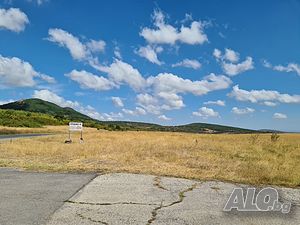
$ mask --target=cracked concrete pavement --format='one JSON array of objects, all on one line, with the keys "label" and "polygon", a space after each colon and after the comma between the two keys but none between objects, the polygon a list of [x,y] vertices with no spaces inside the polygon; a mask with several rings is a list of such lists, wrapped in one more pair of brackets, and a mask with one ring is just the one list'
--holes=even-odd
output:
[{"label": "cracked concrete pavement", "polygon": [[222,210],[234,187],[248,187],[244,185],[233,184],[214,181],[202,182],[184,179],[135,174],[117,173],[115,174],[106,174],[98,176],[66,202],[62,207],[53,214],[47,225],[67,225],[78,224],[82,225],[93,224],[107,224],[111,225],[124,224],[149,225],[170,224],[174,225],[189,224],[193,225],[204,224],[272,224],[276,225],[283,224],[299,224],[300,218],[300,189],[278,188],[282,200],[287,202],[292,202],[292,211],[286,215],[279,212],[258,212],[254,213],[236,212],[223,212]]}]

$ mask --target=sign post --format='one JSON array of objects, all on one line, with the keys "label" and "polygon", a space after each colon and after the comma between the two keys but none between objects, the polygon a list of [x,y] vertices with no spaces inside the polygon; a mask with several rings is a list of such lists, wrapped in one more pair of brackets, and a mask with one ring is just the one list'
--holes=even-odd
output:
[{"label": "sign post", "polygon": [[83,143],[83,123],[81,122],[70,122],[69,125],[69,140],[64,142],[66,143],[70,143],[72,142],[71,137],[71,132],[81,132],[80,141],[80,143]]}]

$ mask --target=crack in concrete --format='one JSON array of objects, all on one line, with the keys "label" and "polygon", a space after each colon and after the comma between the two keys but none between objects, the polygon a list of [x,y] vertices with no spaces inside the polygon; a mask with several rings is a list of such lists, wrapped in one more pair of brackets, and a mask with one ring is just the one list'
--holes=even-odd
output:
[{"label": "crack in concrete", "polygon": [[178,200],[171,203],[167,205],[163,205],[163,200],[159,206],[153,209],[151,213],[152,215],[152,217],[147,221],[147,225],[149,225],[153,223],[156,219],[159,210],[160,210],[164,208],[167,208],[180,203],[183,201],[186,196],[185,197],[185,193],[192,191],[196,188],[197,184],[197,182],[190,187],[178,193],[179,198]]},{"label": "crack in concrete", "polygon": [[99,223],[105,225],[110,225],[108,223],[103,221],[97,220],[95,220],[90,217],[85,216],[79,213],[76,213],[77,217],[78,216],[82,219],[88,220],[95,223]]},{"label": "crack in concrete", "polygon": [[87,205],[105,206],[116,205],[136,205],[153,206],[158,206],[158,204],[152,203],[146,203],[130,202],[122,202],[106,203],[95,203],[83,202],[79,202],[68,200],[64,202],[66,202],[66,203]]},{"label": "crack in concrete", "polygon": [[167,191],[170,191],[168,189],[164,187],[161,183],[161,177],[158,177],[158,176],[154,178],[154,184],[152,184],[160,189]]}]

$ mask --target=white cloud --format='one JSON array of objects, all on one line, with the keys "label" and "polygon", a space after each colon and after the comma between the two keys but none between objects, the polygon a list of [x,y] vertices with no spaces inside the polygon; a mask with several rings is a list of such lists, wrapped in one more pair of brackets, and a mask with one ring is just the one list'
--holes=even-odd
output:
[{"label": "white cloud", "polygon": [[230,79],[224,76],[220,75],[211,74],[207,76],[202,80],[198,81],[192,81],[188,79],[184,79],[180,77],[173,74],[167,73],[161,73],[154,77],[149,77],[147,80],[147,85],[148,89],[146,89],[152,93],[142,93],[137,96],[137,104],[144,108],[148,113],[159,115],[162,111],[167,110],[179,109],[185,106],[183,101],[183,97],[178,94],[185,94],[190,93],[196,95],[203,95],[215,90],[219,90],[224,89],[229,87],[231,83]]},{"label": "white cloud", "polygon": [[69,107],[74,108],[79,107],[80,104],[79,103],[75,101],[75,102],[67,100],[48,90],[44,89],[45,90],[35,90],[33,96],[31,97],[41,99],[45,101],[51,102],[62,107]]},{"label": "white cloud", "polygon": [[40,72],[35,71],[31,64],[16,57],[8,58],[9,57],[4,57],[0,55],[0,86],[9,87],[31,87],[33,86],[37,83],[34,79],[35,77],[40,78],[50,83],[56,82],[54,78],[44,74],[38,73]]},{"label": "white cloud", "polygon": [[131,88],[137,91],[140,90],[145,87],[146,82],[145,81],[145,80],[137,69],[133,68],[131,65],[120,60],[116,59],[110,66],[98,66],[97,69],[108,74],[109,78],[118,85],[125,84],[129,85]]},{"label": "white cloud", "polygon": [[215,117],[219,117],[219,113],[210,108],[204,107],[200,107],[198,111],[191,113],[195,116],[204,117],[202,118]]},{"label": "white cloud", "polygon": [[239,61],[239,53],[231,49],[226,48],[225,50],[224,59],[225,59],[233,63],[235,63]]},{"label": "white cloud", "polygon": [[286,114],[280,113],[274,113],[273,116],[274,119],[287,119],[288,118]]},{"label": "white cloud", "polygon": [[289,63],[285,66],[281,65],[278,65],[274,66],[266,60],[263,60],[263,66],[265,66],[267,68],[274,69],[272,70],[283,72],[293,72],[300,76],[300,65],[295,63]]},{"label": "white cloud", "polygon": [[234,76],[236,75],[252,69],[254,68],[253,63],[252,57],[247,57],[246,60],[240,63],[236,64],[231,63],[227,63],[223,62],[222,65],[223,69],[226,74],[230,76]]},{"label": "white cloud", "polygon": [[95,53],[100,52],[104,52],[106,44],[103,40],[95,41],[97,40],[92,40],[87,43],[86,44],[87,47],[90,51]]},{"label": "white cloud", "polygon": [[157,95],[162,101],[161,109],[166,110],[179,109],[185,106],[184,101],[183,103],[183,98],[177,94],[173,93],[165,92],[159,92]]},{"label": "white cloud", "polygon": [[140,33],[140,36],[144,37],[147,42],[154,44],[169,44],[174,45],[177,41],[180,42],[193,45],[196,44],[202,44],[208,41],[207,35],[204,32],[204,24],[199,21],[193,21],[189,27],[185,27],[183,24],[179,30],[171,25],[170,25],[165,22],[165,15],[159,10],[155,10],[153,16],[155,29],[143,28]]},{"label": "white cloud", "polygon": [[34,3],[35,3],[40,6],[41,5],[51,0],[27,0],[27,2]]},{"label": "white cloud", "polygon": [[232,82],[228,77],[221,75],[218,76],[212,73],[204,78],[203,80],[197,81],[193,81],[188,79],[184,79],[171,73],[161,73],[154,77],[149,77],[147,80],[148,85],[153,87],[154,91],[157,93],[161,92],[178,93],[191,93],[195,95],[203,95],[215,90],[219,90],[228,88]]},{"label": "white cloud", "polygon": [[123,114],[119,112],[120,113],[116,113],[112,112],[110,113],[103,113],[102,115],[104,119],[104,120],[111,121],[119,120],[119,119],[123,118]]},{"label": "white cloud", "polygon": [[109,90],[117,86],[114,82],[104,77],[95,75],[84,70],[79,71],[75,70],[72,70],[70,73],[66,74],[66,76],[80,84],[80,87],[84,89],[88,89],[87,88],[97,91]]},{"label": "white cloud", "polygon": [[[118,87],[121,85],[128,85],[135,91],[138,93],[137,98],[137,105],[143,108],[146,112],[158,115],[165,110],[179,109],[185,106],[183,98],[180,94],[191,94],[199,96],[206,94],[212,91],[226,89],[232,84],[231,79],[223,75],[210,74],[202,79],[204,80],[195,81],[184,79],[176,75],[169,73],[161,73],[155,76],[151,76],[147,78],[143,77],[140,72],[129,64],[117,59],[115,59],[113,63],[109,65],[102,65],[96,62],[93,66],[96,69],[107,74],[108,78],[101,77],[101,84],[103,83],[103,78],[109,84],[107,89]],[[93,80],[100,77],[84,71],[84,76],[80,76],[83,74],[78,74],[71,76],[71,73],[66,75],[78,82],[84,88],[91,88],[95,90],[104,90],[102,84],[101,88],[95,87],[96,81]],[[134,110],[124,109],[126,114],[136,114]],[[77,73],[81,73],[83,71],[74,71]]]},{"label": "white cloud", "polygon": [[54,28],[56,29],[49,29],[48,33],[50,35],[49,36],[48,40],[54,42],[55,42],[64,47],[68,48],[69,51],[73,58],[77,60],[81,60],[85,59],[88,55],[88,51],[86,46],[80,42],[78,38],[67,32],[61,29]]},{"label": "white cloud", "polygon": [[239,115],[247,114],[255,112],[256,111],[252,108],[246,107],[248,108],[241,108],[233,107],[232,109],[232,113]]},{"label": "white cloud", "polygon": [[209,101],[202,103],[205,105],[212,105],[225,106],[225,101],[219,100],[215,101]]},{"label": "white cloud", "polygon": [[123,109],[122,110],[124,113],[132,116],[146,115],[147,113],[144,109],[140,107],[136,107],[135,110]]},{"label": "white cloud", "polygon": [[262,102],[263,105],[271,107],[277,106],[278,105],[274,102],[270,101],[266,101]]},{"label": "white cloud", "polygon": [[201,64],[198,60],[184,59],[183,61],[173,64],[172,67],[185,67],[195,69],[195,70],[201,68]]},{"label": "white cloud", "polygon": [[114,106],[119,107],[124,107],[124,104],[121,98],[119,97],[113,97],[111,98],[114,105]]},{"label": "white cloud", "polygon": [[52,77],[48,75],[44,74],[39,74],[39,77],[43,80],[51,84],[56,83],[56,82],[55,78]]},{"label": "white cloud", "polygon": [[145,58],[152,63],[159,65],[162,65],[163,61],[162,63],[158,58],[157,53],[160,53],[163,49],[160,47],[153,47],[149,45],[148,45],[144,47],[140,47],[136,53],[140,56]]},{"label": "white cloud", "polygon": [[79,39],[70,33],[64,30],[56,28],[50,28],[48,32],[49,37],[46,39],[54,43],[58,43],[59,45],[68,49],[73,59],[78,60],[85,60],[90,61],[97,60],[92,57],[92,53],[103,52],[105,48],[105,42],[101,40],[95,41],[97,40],[90,40],[90,41],[86,43],[82,43]]},{"label": "white cloud", "polygon": [[119,47],[117,45],[114,49],[114,53],[115,57],[121,60],[122,58],[121,52]]},{"label": "white cloud", "polygon": [[29,20],[26,14],[19,9],[17,8],[11,8],[9,9],[0,9],[0,29],[7,29],[11,31],[18,32],[20,32],[24,30],[27,23],[28,25],[29,21]]},{"label": "white cloud", "polygon": [[10,103],[16,101],[11,99],[10,99],[8,100],[0,100],[0,105],[2,105]]},{"label": "white cloud", "polygon": [[222,57],[222,52],[218,49],[214,49],[213,54],[213,56],[217,59],[221,59]]},{"label": "white cloud", "polygon": [[300,102],[300,95],[296,95],[282,94],[277,91],[269,90],[253,90],[249,91],[241,89],[240,89],[238,85],[234,85],[232,92],[228,94],[229,96],[234,98],[239,101],[248,101],[254,103],[261,103],[261,102],[265,103],[266,101],[270,101],[284,103],[295,103],[299,104]]},{"label": "white cloud", "polygon": [[254,65],[252,57],[246,57],[246,59],[238,64],[239,58],[239,53],[234,51],[230,49],[225,49],[225,53],[223,56],[222,53],[219,49],[214,49],[213,55],[219,63],[220,63],[223,70],[226,74],[230,76],[234,76],[252,69],[254,68]]},{"label": "white cloud", "polygon": [[267,68],[272,68],[273,67],[271,63],[266,60],[262,60],[262,65]]},{"label": "white cloud", "polygon": [[161,115],[157,117],[161,120],[168,121],[173,120],[165,115]]}]

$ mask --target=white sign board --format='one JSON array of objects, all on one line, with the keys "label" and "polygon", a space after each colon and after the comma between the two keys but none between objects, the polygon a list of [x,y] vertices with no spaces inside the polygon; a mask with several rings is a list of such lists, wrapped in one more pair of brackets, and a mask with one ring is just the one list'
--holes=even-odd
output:
[{"label": "white sign board", "polygon": [[72,131],[82,131],[83,129],[83,123],[79,122],[70,122],[69,125],[69,130]]}]

